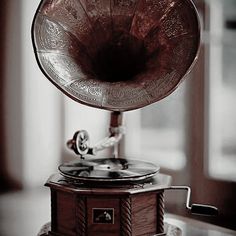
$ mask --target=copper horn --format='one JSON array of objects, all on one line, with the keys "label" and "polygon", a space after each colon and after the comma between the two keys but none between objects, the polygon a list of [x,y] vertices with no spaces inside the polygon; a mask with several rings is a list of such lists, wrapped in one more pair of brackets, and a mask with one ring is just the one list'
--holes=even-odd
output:
[{"label": "copper horn", "polygon": [[45,76],[63,92],[76,101],[87,105],[112,111],[126,111],[143,107],[164,98],[175,90],[188,72],[196,59],[199,50],[200,36],[199,18],[196,9],[191,0],[68,0],[42,0],[35,15],[32,27],[32,36],[35,54],[39,65]]}]

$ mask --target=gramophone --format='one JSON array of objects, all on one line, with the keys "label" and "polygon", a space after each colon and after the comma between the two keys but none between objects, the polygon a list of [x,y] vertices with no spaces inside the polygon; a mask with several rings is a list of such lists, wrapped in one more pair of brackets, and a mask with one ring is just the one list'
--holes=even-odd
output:
[{"label": "gramophone", "polygon": [[[72,139],[67,142],[68,147],[74,151],[77,156],[75,160],[68,163],[64,163],[59,166],[59,173],[52,175],[45,185],[51,189],[51,223],[46,225],[38,235],[67,236],[140,236],[165,235],[181,235],[181,230],[174,226],[164,223],[164,191],[171,190],[187,190],[186,206],[192,213],[206,215],[217,215],[217,209],[213,206],[198,204],[190,204],[190,188],[186,186],[172,186],[170,176],[159,173],[160,168],[154,164],[141,160],[131,160],[119,155],[119,144],[124,134],[122,115],[127,111],[141,108],[164,98],[175,90],[192,67],[198,55],[200,40],[200,27],[198,15],[195,7],[191,0],[42,0],[35,15],[32,27],[32,35],[34,50],[39,67],[47,78],[59,89],[65,94],[77,102],[93,107],[107,110],[111,112],[109,136],[93,147],[89,145],[89,133],[84,130],[76,131]],[[104,157],[99,157],[99,151],[108,148],[112,148],[112,156]]]}]

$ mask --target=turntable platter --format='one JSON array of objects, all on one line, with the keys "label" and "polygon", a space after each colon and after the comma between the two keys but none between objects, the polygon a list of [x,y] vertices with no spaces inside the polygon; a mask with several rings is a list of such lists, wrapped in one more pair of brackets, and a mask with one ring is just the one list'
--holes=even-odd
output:
[{"label": "turntable platter", "polygon": [[62,175],[67,178],[85,182],[114,182],[135,181],[144,180],[152,177],[161,169],[152,163],[136,160],[125,159],[117,158],[95,158],[97,159],[86,160],[82,159],[63,164],[59,166],[59,170]]}]

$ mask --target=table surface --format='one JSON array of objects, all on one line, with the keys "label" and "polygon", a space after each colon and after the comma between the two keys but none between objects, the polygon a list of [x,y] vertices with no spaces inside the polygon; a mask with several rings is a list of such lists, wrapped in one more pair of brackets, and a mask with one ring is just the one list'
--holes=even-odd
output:
[{"label": "table surface", "polygon": [[189,218],[168,214],[166,214],[166,219],[165,221],[171,224],[178,226],[182,231],[182,236],[231,236],[235,235],[236,236],[236,231],[234,231],[217,226],[200,221],[194,220]]},{"label": "table surface", "polygon": [[[48,188],[39,188],[35,189],[30,190],[0,195],[0,236],[18,236],[22,235],[27,236],[36,236],[41,228],[45,223],[50,221],[50,194]],[[174,225],[182,229],[182,236],[231,236],[236,235],[236,231],[233,231],[223,228],[206,223],[191,219],[170,214],[165,214],[165,221],[170,224]],[[30,224],[27,222],[31,222]]]}]

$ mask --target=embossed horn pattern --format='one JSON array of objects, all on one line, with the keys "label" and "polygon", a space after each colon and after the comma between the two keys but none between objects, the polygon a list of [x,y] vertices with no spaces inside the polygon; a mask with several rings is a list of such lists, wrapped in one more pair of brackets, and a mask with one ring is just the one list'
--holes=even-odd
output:
[{"label": "embossed horn pattern", "polygon": [[95,107],[115,111],[125,111],[140,108],[164,98],[176,89],[190,69],[197,57],[200,39],[200,30],[197,12],[191,0],[42,0],[35,15],[32,27],[32,36],[35,54],[39,65],[45,76],[67,95],[78,102]]}]

